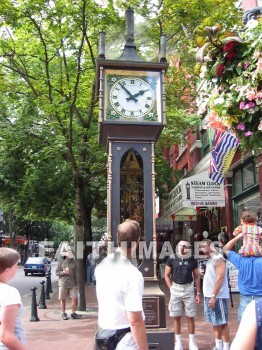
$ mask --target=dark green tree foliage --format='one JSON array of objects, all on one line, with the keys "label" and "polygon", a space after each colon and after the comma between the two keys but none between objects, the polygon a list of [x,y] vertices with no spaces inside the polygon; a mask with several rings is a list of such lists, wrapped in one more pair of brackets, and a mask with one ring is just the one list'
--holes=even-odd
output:
[{"label": "dark green tree foliage", "polygon": [[[9,194],[6,186],[6,193],[1,193],[1,203],[6,211],[10,205],[17,215],[51,218],[67,218],[70,222],[74,217],[75,227],[75,241],[92,240],[91,213],[96,201],[105,196],[106,159],[104,149],[97,143],[97,100],[95,94],[95,63],[98,33],[107,24],[117,24],[119,20],[111,5],[105,9],[98,7],[96,3],[83,0],[78,2],[64,0],[55,2],[37,1],[27,1],[16,3],[10,1],[2,2],[0,6],[2,34],[0,42],[1,69],[0,73],[1,85],[1,102],[0,121],[3,131],[0,147],[10,159],[5,158],[7,170],[1,169],[1,180],[5,183],[9,183]],[[83,274],[80,266],[79,274]]]},{"label": "dark green tree foliage", "polygon": [[[7,174],[17,177],[19,181],[10,181],[17,196],[14,200],[17,204],[16,214],[28,217],[61,218],[71,220],[77,216],[77,212],[73,212],[75,186],[81,186],[81,192],[87,195],[84,202],[86,210],[92,210],[100,192],[104,194],[106,168],[101,166],[106,160],[103,149],[97,144],[97,103],[94,91],[96,44],[99,30],[108,23],[113,23],[118,19],[112,10],[100,9],[93,3],[82,1],[78,3],[71,1],[44,2],[40,1],[28,1],[16,6],[7,1],[1,5],[1,22],[3,29],[1,44],[2,65],[1,70],[2,89],[1,94],[1,125],[4,129],[4,142],[0,145],[8,151],[2,154],[3,158],[15,163],[11,172],[2,169],[2,181],[8,182]],[[88,226],[85,235],[92,239],[91,225]],[[101,27],[97,26],[97,18],[101,18]],[[16,166],[20,171],[15,171]]]}]

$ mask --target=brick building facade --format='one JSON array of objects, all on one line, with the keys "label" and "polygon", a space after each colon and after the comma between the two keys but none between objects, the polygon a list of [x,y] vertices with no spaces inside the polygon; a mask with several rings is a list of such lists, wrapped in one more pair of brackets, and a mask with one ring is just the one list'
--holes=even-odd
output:
[{"label": "brick building facade", "polygon": [[[196,216],[188,215],[181,216],[181,222],[179,219],[179,211],[170,216],[166,215],[162,209],[163,219],[169,221],[173,221],[173,234],[170,235],[174,243],[182,237],[192,240],[194,239],[202,239],[204,231],[208,232],[209,237],[216,240],[219,233],[223,231],[228,233],[229,238],[234,227],[239,224],[239,214],[243,209],[247,208],[256,212],[258,224],[262,226],[262,151],[256,158],[250,153],[244,154],[237,150],[224,182],[224,205],[220,207],[214,206],[204,206],[196,207]],[[184,177],[190,179],[190,177],[204,172],[208,172],[210,161],[210,152],[213,133],[209,130],[204,128],[204,121],[196,133],[187,132],[186,136],[187,140],[187,144],[173,145],[167,150],[166,155],[170,165],[174,169],[182,170]],[[238,6],[246,10],[262,5],[260,0],[244,0]]]}]

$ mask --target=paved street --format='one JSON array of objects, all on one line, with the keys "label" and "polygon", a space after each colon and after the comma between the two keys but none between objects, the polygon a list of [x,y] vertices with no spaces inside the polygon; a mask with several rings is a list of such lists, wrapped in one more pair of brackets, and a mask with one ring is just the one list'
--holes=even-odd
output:
[{"label": "paved street", "polygon": [[[83,312],[78,312],[82,315],[82,319],[78,320],[69,319],[68,321],[61,320],[60,306],[57,297],[57,282],[53,282],[53,289],[54,293],[51,294],[51,300],[46,300],[47,309],[38,310],[39,322],[30,322],[31,310],[31,306],[26,306],[23,317],[23,323],[28,343],[28,350],[37,350],[41,349],[58,350],[93,350],[93,338],[97,328],[97,302],[96,298],[95,287],[86,287],[87,310]],[[200,350],[209,350],[214,344],[213,334],[211,325],[206,323],[203,316],[203,303],[197,306],[196,329],[196,341]],[[238,326],[237,315],[237,310],[239,299],[239,294],[233,294],[234,304],[234,308],[229,307],[231,339],[236,331]],[[166,317],[168,330],[173,330],[173,319],[169,317],[167,309],[169,298],[169,291],[162,279],[159,286],[166,296]],[[186,324],[186,319],[182,320],[182,338],[184,350],[188,350],[188,338]],[[69,302],[67,304],[67,310],[70,315]]]},{"label": "paved street", "polygon": [[[19,266],[15,277],[8,283],[11,285],[17,288],[19,291],[22,298],[23,304],[25,306],[31,305],[31,288],[33,287],[37,287],[37,295],[40,295],[41,289],[41,285],[40,283],[43,279],[46,283],[46,279],[44,276],[38,275],[34,275],[28,274],[30,275],[25,276],[23,266]],[[58,280],[58,278],[55,274],[56,266],[57,266],[57,262],[53,261],[51,264],[51,279],[53,284],[56,285]]]}]

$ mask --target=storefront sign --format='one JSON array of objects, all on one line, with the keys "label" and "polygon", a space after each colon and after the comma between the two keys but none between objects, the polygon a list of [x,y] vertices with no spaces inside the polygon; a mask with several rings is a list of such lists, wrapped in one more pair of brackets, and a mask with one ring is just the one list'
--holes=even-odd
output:
[{"label": "storefront sign", "polygon": [[164,212],[165,217],[169,217],[173,215],[179,215],[179,212],[184,208],[209,207],[225,207],[224,184],[218,184],[211,180],[208,176],[208,172],[206,171],[196,175],[183,179],[179,182],[169,194],[167,200],[165,201]]}]

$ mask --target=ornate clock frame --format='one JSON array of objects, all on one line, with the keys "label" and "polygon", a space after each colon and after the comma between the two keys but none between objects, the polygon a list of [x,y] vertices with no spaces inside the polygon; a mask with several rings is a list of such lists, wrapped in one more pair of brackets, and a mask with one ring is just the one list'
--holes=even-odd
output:
[{"label": "ornate clock frame", "polygon": [[[130,192],[126,195],[120,194],[122,179],[128,172],[126,168],[121,172],[121,166],[128,157],[128,151],[138,155],[142,165],[143,191],[143,221],[144,239],[146,246],[153,248],[150,257],[145,257],[138,268],[143,274],[145,281],[145,290],[143,302],[146,319],[147,334],[151,348],[172,350],[174,342],[174,334],[166,329],[165,308],[165,296],[158,286],[157,269],[157,261],[155,211],[155,144],[166,122],[165,95],[165,75],[168,65],[166,58],[166,37],[162,35],[160,41],[160,62],[146,62],[138,55],[134,42],[134,22],[132,10],[126,10],[126,43],[122,55],[116,60],[105,59],[105,32],[100,33],[99,56],[97,63],[97,92],[99,99],[99,143],[106,146],[108,155],[107,202],[107,228],[108,250],[112,252],[112,246],[117,246],[117,227],[121,221],[121,198],[136,199],[137,194],[141,204],[141,197],[139,193],[131,193],[129,183],[124,186]],[[141,90],[139,83],[133,88],[131,80],[141,79]],[[149,105],[150,98],[154,98],[153,105]],[[137,108],[136,100],[141,108]],[[129,78],[126,82],[125,77]]]},{"label": "ornate clock frame", "polygon": [[[126,139],[139,140],[144,139],[156,141],[166,123],[166,115],[165,102],[166,98],[165,89],[165,75],[168,65],[167,63],[142,62],[138,61],[131,62],[127,61],[109,60],[101,59],[97,61],[97,77],[99,77],[99,89],[98,93],[99,99],[99,143],[107,145],[108,139],[117,138],[121,135],[121,138]],[[149,112],[142,116],[136,117],[136,111],[134,117],[124,117],[116,113],[110,104],[110,94],[115,82],[125,77],[133,78],[140,78],[150,85],[154,94],[155,99],[153,107]]]}]

